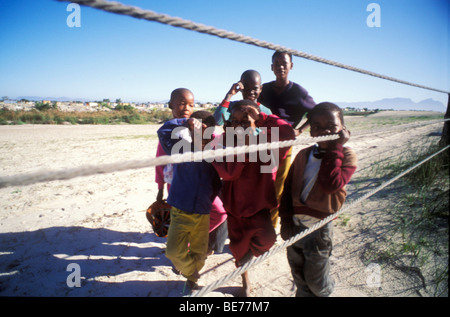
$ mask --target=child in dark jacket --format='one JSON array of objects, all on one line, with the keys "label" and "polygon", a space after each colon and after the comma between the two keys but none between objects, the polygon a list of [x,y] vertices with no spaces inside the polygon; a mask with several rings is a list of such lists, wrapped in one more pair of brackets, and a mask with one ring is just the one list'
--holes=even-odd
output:
[{"label": "child in dark jacket", "polygon": [[[305,88],[294,82],[288,79],[290,72],[293,68],[292,54],[280,51],[275,51],[272,56],[272,61],[271,68],[275,76],[275,80],[264,84],[258,100],[261,104],[267,107],[275,114],[292,125],[296,132],[296,134],[300,134],[309,127],[309,122],[302,123],[303,116],[310,111],[316,104],[314,100]],[[277,173],[276,184],[277,196],[280,200],[283,190],[283,185],[291,164],[292,148],[287,153],[283,164],[280,165]],[[272,221],[274,226],[277,226],[279,219],[279,213],[278,208],[274,208],[271,212]]]},{"label": "child in dark jacket", "polygon": [[[340,134],[340,139],[320,142],[316,145],[304,149],[299,152],[292,164],[285,182],[279,208],[281,221],[281,236],[285,241],[297,234],[339,210],[345,201],[346,197],[345,187],[356,169],[356,156],[353,150],[343,145],[349,140],[350,134],[344,126],[343,112],[339,107],[331,103],[325,102],[315,106],[308,114],[312,137]],[[334,281],[329,275],[330,266],[329,259],[332,249],[332,222],[306,236],[287,248],[287,255],[294,281],[297,287],[297,296],[328,296],[332,293],[334,286]]]}]

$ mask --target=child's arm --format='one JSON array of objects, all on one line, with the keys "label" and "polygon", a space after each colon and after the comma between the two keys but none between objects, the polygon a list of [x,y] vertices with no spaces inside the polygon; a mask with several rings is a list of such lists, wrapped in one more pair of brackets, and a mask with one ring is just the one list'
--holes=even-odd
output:
[{"label": "child's arm", "polygon": [[[174,145],[180,141],[183,140],[183,141],[196,146],[195,142],[193,142],[192,137],[198,135],[202,136],[203,129],[207,126],[200,121],[194,118],[183,118],[181,119],[173,119],[168,121],[157,131],[161,146],[166,153],[172,154]],[[184,143],[183,146],[179,147],[175,153],[181,153],[187,149],[190,151],[192,150],[190,146],[186,146]],[[201,151],[201,147],[199,143],[198,148]],[[178,131],[174,130],[178,128]]]},{"label": "child's arm", "polygon": [[239,82],[233,84],[229,91],[227,93],[224,99],[224,101],[228,101],[229,102],[233,96],[239,92],[244,88],[243,84],[239,81]]},{"label": "child's arm", "polygon": [[293,219],[292,189],[293,175],[294,166],[292,165],[287,176],[285,180],[284,185],[283,191],[280,200],[279,211],[281,228],[280,229],[280,233],[283,240],[287,240],[295,235],[295,225]]},{"label": "child's arm", "polygon": [[230,111],[229,113],[228,108],[229,107],[231,98],[236,94],[243,89],[243,85],[240,81],[238,82],[233,84],[229,91],[227,93],[224,99],[221,104],[217,108],[213,115],[216,121],[216,124],[222,126],[225,122],[225,121],[229,119],[230,115]]},{"label": "child's arm", "polygon": [[350,180],[356,169],[356,157],[352,150],[347,150],[348,155],[345,158],[343,144],[336,142],[330,144],[325,153],[322,161],[318,176],[318,180],[320,183],[323,190],[327,193],[331,194],[344,187]]},{"label": "child's arm", "polygon": [[187,127],[186,123],[187,119],[183,118],[184,119],[173,119],[166,122],[157,132],[159,139],[161,145],[165,153],[169,155],[172,153],[172,147],[181,139],[180,137],[176,138],[172,138],[172,132],[175,128],[180,127]]},{"label": "child's arm", "polygon": [[226,120],[227,121],[228,120],[230,116],[229,107],[230,102],[224,100],[216,109],[213,115],[216,121],[216,124],[220,126],[223,126]]},{"label": "child's arm", "polygon": [[[267,130],[269,143],[272,139],[272,132],[271,128],[278,127],[278,141],[282,141],[291,140],[295,139],[295,134],[294,130],[290,124],[274,115],[268,115],[262,112],[260,112],[256,122],[256,127],[264,127],[268,128]],[[255,114],[252,115],[255,116]]]},{"label": "child's arm", "polygon": [[[298,96],[298,102],[305,111],[308,112],[313,108],[316,106],[316,102],[314,100],[309,94],[303,87],[300,87],[300,93]],[[300,120],[294,124],[296,135],[300,135],[301,134],[310,127],[310,123],[307,119],[300,127],[299,125],[301,121],[301,117]]]},{"label": "child's arm", "polygon": [[[164,168],[163,164],[155,167],[155,181],[158,185],[158,189],[157,200],[160,201],[163,199],[164,193],[164,184],[165,184],[163,172]],[[161,144],[159,142],[158,144],[156,156],[157,157],[161,156],[166,155],[166,154],[162,148]]]},{"label": "child's arm", "polygon": [[[255,124],[259,127],[267,127],[267,132],[268,136],[267,141],[269,142],[276,141],[280,141],[295,140],[295,132],[291,125],[284,120],[276,116],[272,115],[267,115],[262,112],[259,114],[259,118]],[[279,152],[280,162],[285,159],[290,147],[286,147],[282,148],[279,148]],[[272,128],[274,127],[278,128],[278,139],[273,139],[273,133]]]},{"label": "child's arm", "polygon": [[260,111],[268,115],[269,115],[273,114],[271,110],[267,107],[262,104],[259,103]]}]

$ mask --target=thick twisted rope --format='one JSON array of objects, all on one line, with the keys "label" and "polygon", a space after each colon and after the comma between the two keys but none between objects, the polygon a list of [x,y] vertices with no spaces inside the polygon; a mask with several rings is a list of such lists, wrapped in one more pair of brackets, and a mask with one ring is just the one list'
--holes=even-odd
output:
[{"label": "thick twisted rope", "polygon": [[123,4],[118,2],[113,2],[102,0],[57,0],[63,2],[69,2],[76,3],[109,12],[129,16],[140,19],[157,22],[169,25],[219,37],[260,47],[272,50],[288,52],[295,56],[337,67],[379,78],[411,86],[438,92],[449,94],[450,92],[398,79],[334,61],[282,46],[225,30],[193,22],[182,18],[174,17],[164,14],[160,14],[150,10],[144,10],[140,8]]},{"label": "thick twisted rope", "polygon": [[187,152],[182,154],[167,155],[149,159],[128,161],[99,165],[88,165],[75,168],[56,170],[46,170],[25,174],[8,176],[0,178],[0,188],[14,186],[18,186],[29,185],[42,182],[46,182],[58,180],[67,180],[77,177],[116,172],[134,169],[139,169],[163,165],[205,160],[218,160],[231,155],[238,155],[252,152],[274,150],[280,148],[287,147],[314,142],[333,140],[339,138],[338,134],[329,136],[315,137],[301,137],[294,140],[280,141],[250,145],[246,145],[221,149],[191,152]]},{"label": "thick twisted rope", "polygon": [[228,281],[233,279],[261,262],[298,241],[313,232],[319,229],[338,217],[339,216],[346,211],[377,193],[424,163],[448,149],[450,145],[449,145],[435,153],[416,164],[372,190],[355,200],[350,202],[337,212],[331,215],[298,234],[285,241],[285,242],[275,247],[258,257],[254,258],[242,266],[236,269],[236,270],[195,292],[190,296],[195,297],[200,297],[216,289]]},{"label": "thick twisted rope", "polygon": [[[321,137],[307,137],[301,136],[294,140],[284,141],[280,141],[255,145],[234,147],[223,149],[210,150],[206,151],[190,152],[168,156],[162,156],[154,158],[141,160],[135,160],[99,165],[89,165],[73,168],[69,168],[58,170],[45,170],[29,173],[0,177],[0,188],[15,186],[21,186],[44,182],[59,180],[68,180],[73,178],[101,174],[153,167],[155,166],[180,163],[192,161],[219,159],[229,155],[236,155],[260,151],[273,150],[279,148],[299,145],[322,141],[337,139],[338,135]],[[392,130],[403,129],[408,129],[421,126],[434,124],[450,120],[450,119],[444,119],[397,126],[386,129],[371,130],[374,134],[376,131],[385,133]],[[352,137],[365,136],[367,132],[352,134]]]}]

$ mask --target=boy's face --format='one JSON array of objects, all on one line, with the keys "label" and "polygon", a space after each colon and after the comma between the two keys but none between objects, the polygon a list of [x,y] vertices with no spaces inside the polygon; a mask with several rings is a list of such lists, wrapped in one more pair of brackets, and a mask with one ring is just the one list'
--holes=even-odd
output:
[{"label": "boy's face", "polygon": [[[330,135],[337,134],[343,130],[343,125],[339,116],[339,113],[335,111],[326,111],[322,113],[314,115],[310,120],[310,135],[313,137],[325,136]],[[324,141],[322,142],[318,142],[319,147],[323,149],[327,149],[330,141]]]},{"label": "boy's face", "polygon": [[[213,139],[213,135],[209,133],[205,133],[205,131],[208,127],[205,125],[203,125],[202,128],[201,132],[199,131],[201,134],[201,149],[204,150],[206,145],[208,145]],[[192,137],[194,137],[193,133],[192,135]],[[194,132],[190,132],[192,133]]]},{"label": "boy's face", "polygon": [[262,87],[261,86],[261,81],[258,77],[258,79],[254,78],[255,79],[249,79],[245,81],[241,81],[244,87],[241,91],[242,93],[243,99],[254,101],[256,102],[256,101],[259,96],[261,92]]},{"label": "boy's face", "polygon": [[202,141],[202,150],[204,150],[206,145],[208,145],[214,138],[212,134],[211,135],[210,137],[206,137],[206,135],[205,130],[202,130],[202,136],[203,134]]},{"label": "boy's face", "polygon": [[193,112],[194,108],[194,97],[191,93],[187,92],[183,92],[173,97],[169,104],[170,109],[172,109],[172,113],[174,118],[189,118]]},{"label": "boy's face", "polygon": [[280,54],[273,59],[272,63],[271,68],[277,78],[283,79],[287,79],[288,77],[289,71],[293,68],[293,64],[288,54]]},{"label": "boy's face", "polygon": [[[249,145],[249,133],[248,128],[251,128],[251,132],[256,130],[256,121],[252,114],[252,111],[246,108],[241,108],[241,109],[233,111],[230,118],[231,127],[235,129],[233,133],[241,132],[243,133],[234,134],[235,142],[234,144],[242,145],[245,144]],[[236,129],[238,128],[242,128],[244,130]]]},{"label": "boy's face", "polygon": [[246,111],[246,108],[241,108],[243,109],[237,110],[232,112],[230,120],[231,121],[231,125],[233,128],[242,127],[244,130],[250,127],[254,129],[256,129],[256,123],[255,118],[253,118],[249,111]]}]

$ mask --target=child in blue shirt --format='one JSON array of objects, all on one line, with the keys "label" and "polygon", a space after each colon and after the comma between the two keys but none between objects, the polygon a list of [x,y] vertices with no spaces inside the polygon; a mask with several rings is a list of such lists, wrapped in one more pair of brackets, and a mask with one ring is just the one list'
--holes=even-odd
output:
[{"label": "child in blue shirt", "polygon": [[[186,277],[190,289],[194,289],[200,276],[199,272],[204,265],[208,249],[210,216],[212,204],[220,189],[221,183],[219,176],[212,165],[204,161],[195,162],[173,164],[173,177],[167,201],[172,207],[171,212],[171,222],[168,233],[166,255],[181,274]],[[165,152],[171,154],[177,154],[186,150],[193,151],[195,133],[202,133],[205,128],[215,126],[215,121],[211,113],[204,111],[196,111],[190,118],[174,119],[167,121],[157,132],[161,144]],[[179,142],[187,142],[188,147],[174,147]],[[201,149],[208,143],[211,139],[202,139]]]}]

